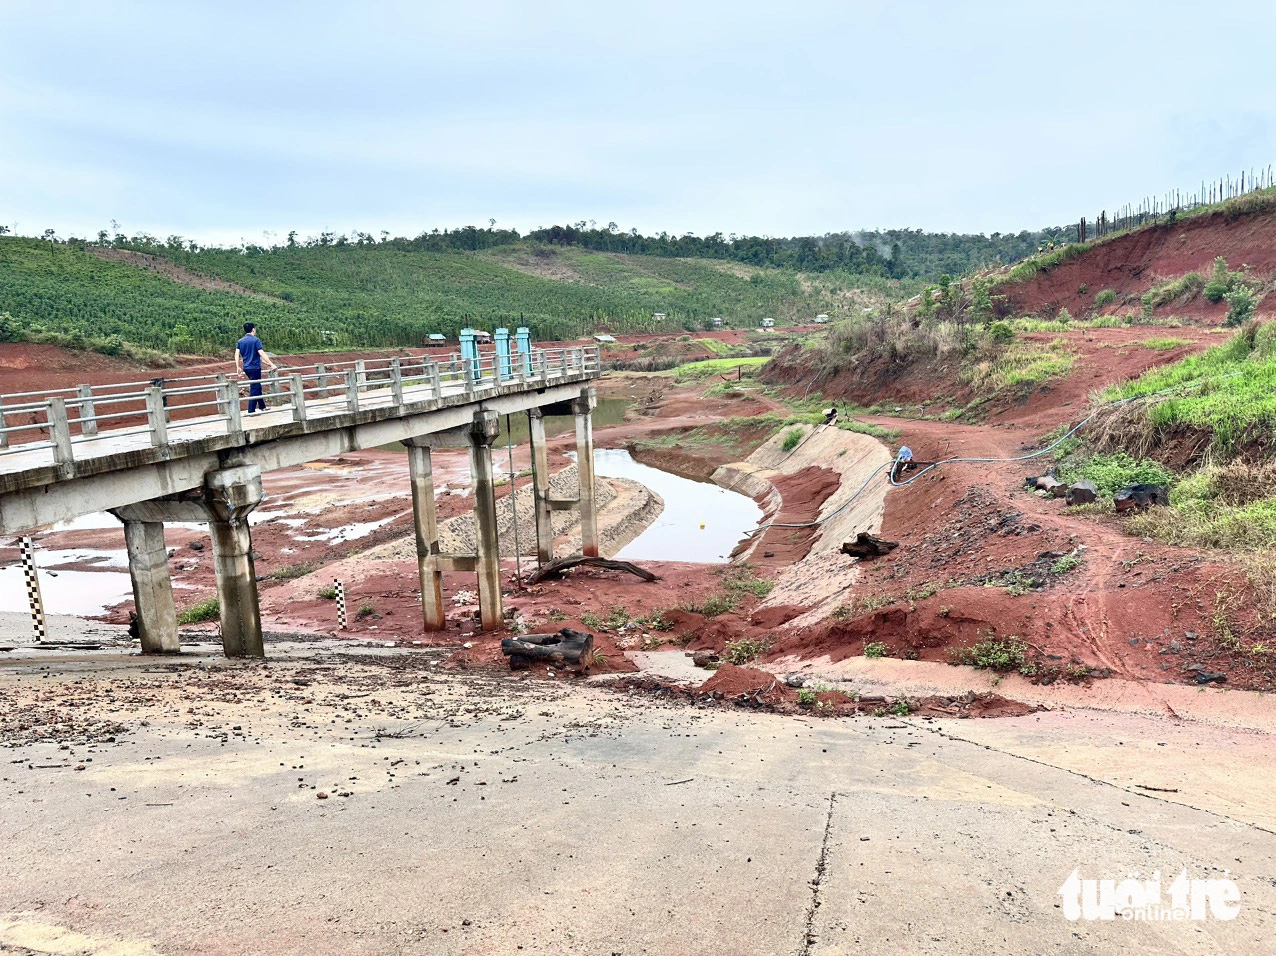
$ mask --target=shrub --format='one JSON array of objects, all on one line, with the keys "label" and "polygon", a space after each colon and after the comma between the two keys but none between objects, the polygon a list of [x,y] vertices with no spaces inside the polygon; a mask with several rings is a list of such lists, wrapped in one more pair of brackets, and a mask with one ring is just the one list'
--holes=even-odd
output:
[{"label": "shrub", "polygon": [[1228,306],[1225,325],[1233,327],[1242,325],[1252,317],[1259,299],[1258,295],[1248,287],[1242,284],[1238,284],[1223,296]]},{"label": "shrub", "polygon": [[1109,305],[1115,302],[1118,296],[1117,290],[1111,289],[1105,289],[1096,294],[1095,300],[1095,306],[1099,308]]},{"label": "shrub", "polygon": [[1145,309],[1154,309],[1172,302],[1188,302],[1203,290],[1206,282],[1199,272],[1189,272],[1183,276],[1154,285],[1142,298]]},{"label": "shrub", "polygon": [[813,689],[801,688],[798,693],[798,704],[801,706],[813,706],[817,701],[817,694]]},{"label": "shrub", "polygon": [[1225,257],[1220,256],[1215,258],[1211,277],[1204,287],[1204,297],[1212,303],[1219,303],[1231,289],[1236,277],[1234,273],[1229,272]]},{"label": "shrub", "polygon": [[800,428],[795,427],[786,433],[781,446],[782,451],[787,453],[792,451],[802,442],[804,432]]},{"label": "shrub", "polygon": [[770,642],[756,639],[742,638],[736,641],[725,643],[724,659],[733,665],[744,666],[759,656],[770,648]]},{"label": "shrub", "polygon": [[990,342],[998,344],[1004,344],[1013,340],[1015,336],[1014,330],[1009,322],[1001,320],[990,324],[987,330],[987,336]]},{"label": "shrub", "polygon": [[864,656],[867,658],[881,658],[886,656],[887,650],[886,645],[881,642],[872,642],[865,645],[864,650]]},{"label": "shrub", "polygon": [[317,591],[317,595],[320,599],[327,600],[335,600],[337,596],[337,588],[333,585],[329,585],[322,587]]},{"label": "shrub", "polygon": [[961,652],[962,662],[977,668],[999,671],[1025,670],[1030,667],[1027,660],[1025,645],[1015,636],[1001,637],[990,635],[972,647]]}]

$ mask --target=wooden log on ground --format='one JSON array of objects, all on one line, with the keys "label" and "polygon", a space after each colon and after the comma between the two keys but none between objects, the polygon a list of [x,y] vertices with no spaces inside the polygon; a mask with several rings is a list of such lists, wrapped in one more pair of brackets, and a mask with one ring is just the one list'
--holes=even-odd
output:
[{"label": "wooden log on ground", "polygon": [[564,572],[574,567],[582,565],[610,570],[624,571],[636,575],[645,581],[652,582],[659,580],[658,576],[651,572],[629,562],[596,557],[588,557],[579,555],[551,561],[540,567],[528,577],[527,584],[533,584],[545,579],[561,577]]},{"label": "wooden log on ground", "polygon": [[840,549],[842,553],[856,557],[862,560],[868,560],[888,554],[898,547],[898,543],[882,539],[866,532],[859,532],[854,542],[844,542]]},{"label": "wooden log on ground", "polygon": [[509,657],[511,669],[525,669],[537,664],[562,668],[573,667],[587,671],[592,658],[594,635],[587,633],[565,628],[554,634],[530,634],[501,640],[501,652]]}]

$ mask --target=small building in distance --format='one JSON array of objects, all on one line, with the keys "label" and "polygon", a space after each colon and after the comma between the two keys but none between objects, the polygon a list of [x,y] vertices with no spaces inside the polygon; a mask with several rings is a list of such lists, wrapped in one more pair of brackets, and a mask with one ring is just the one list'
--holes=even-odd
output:
[{"label": "small building in distance", "polygon": [[724,319],[721,317],[714,317],[710,319],[712,327],[719,328],[724,325]]},{"label": "small building in distance", "polygon": [[605,344],[610,343],[614,343],[617,341],[614,336],[607,334],[596,334],[592,337],[596,342]]},{"label": "small building in distance", "polygon": [[814,320],[816,324],[827,324],[829,321],[829,317],[826,313],[821,313],[816,315]]},{"label": "small building in distance", "polygon": [[666,313],[661,312],[657,312],[653,314],[653,320],[657,322],[663,322],[667,319]]},{"label": "small building in distance", "polygon": [[433,348],[442,347],[446,347],[447,343],[445,336],[440,333],[431,333],[427,335],[425,346]]},{"label": "small building in distance", "polygon": [[774,319],[771,317],[766,317],[761,320],[761,327],[766,328],[770,328],[774,327],[775,323]]},{"label": "small building in distance", "polygon": [[491,344],[493,341],[493,337],[491,333],[483,330],[474,330],[474,339],[477,344],[482,345]]}]

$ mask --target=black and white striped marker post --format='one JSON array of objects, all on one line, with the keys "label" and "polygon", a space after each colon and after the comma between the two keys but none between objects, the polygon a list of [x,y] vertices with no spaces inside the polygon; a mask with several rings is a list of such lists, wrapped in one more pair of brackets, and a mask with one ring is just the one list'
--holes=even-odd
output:
[{"label": "black and white striped marker post", "polygon": [[33,540],[29,537],[22,537],[20,547],[32,619],[34,640],[38,643],[47,641],[47,629],[35,558]]},{"label": "black and white striped marker post", "polygon": [[341,580],[335,580],[338,622],[339,629],[343,630],[347,629],[347,620],[346,597],[344,586]]}]

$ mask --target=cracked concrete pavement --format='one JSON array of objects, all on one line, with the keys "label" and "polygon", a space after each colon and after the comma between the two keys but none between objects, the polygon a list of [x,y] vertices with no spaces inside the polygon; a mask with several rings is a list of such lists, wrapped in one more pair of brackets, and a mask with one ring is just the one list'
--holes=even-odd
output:
[{"label": "cracked concrete pavement", "polygon": [[[1272,759],[1272,739],[1254,731],[1076,709],[997,721],[788,718],[722,705],[701,708],[644,693],[478,672],[441,671],[438,654],[320,642],[272,645],[267,665],[225,662],[212,644],[192,647],[179,659],[144,659],[116,651],[9,652],[0,666],[0,952],[219,953],[840,954],[862,952],[970,953],[1269,952],[1276,887],[1276,799],[1254,778]],[[1178,923],[1068,922],[1056,891],[1077,866],[1086,877],[1123,879],[1129,872],[1231,877],[1243,894],[1237,919]],[[1141,789],[1173,778],[1175,793]]]}]

